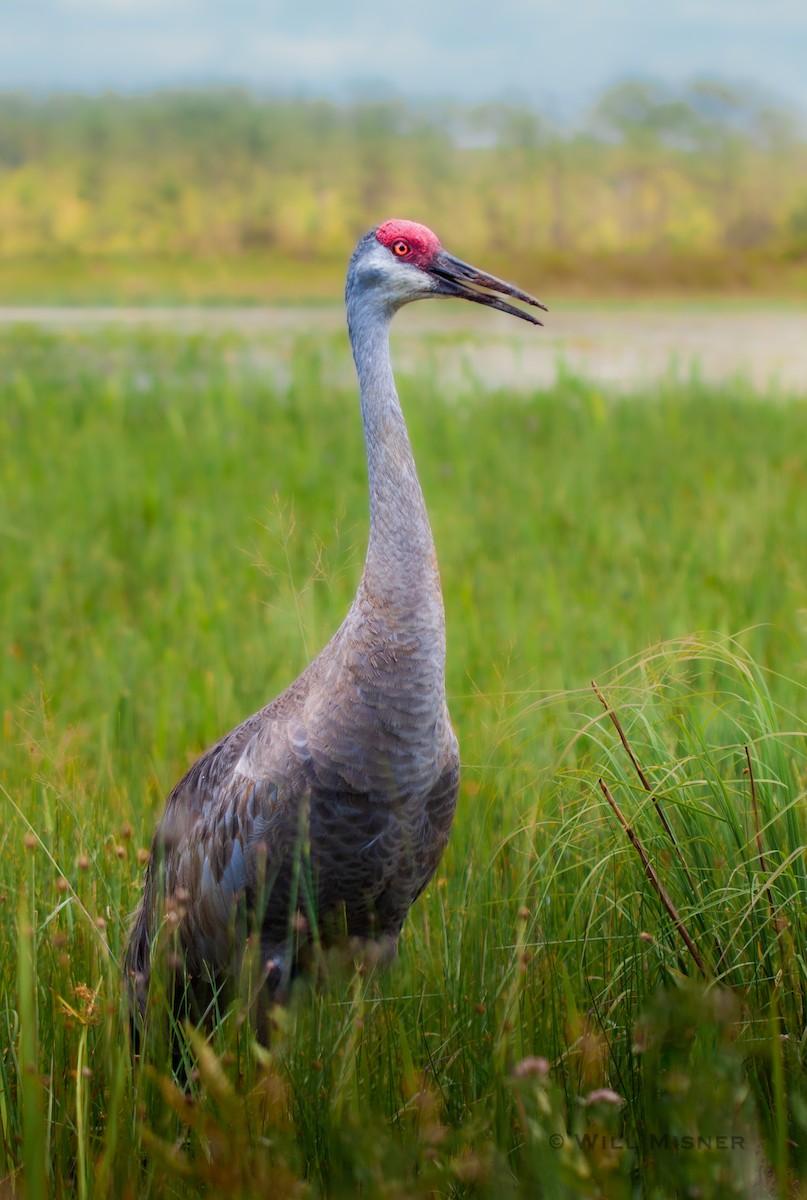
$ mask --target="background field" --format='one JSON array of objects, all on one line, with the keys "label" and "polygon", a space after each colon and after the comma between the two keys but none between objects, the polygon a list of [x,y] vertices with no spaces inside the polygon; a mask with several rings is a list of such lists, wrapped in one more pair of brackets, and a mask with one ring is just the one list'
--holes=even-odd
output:
[{"label": "background field", "polygon": [[331,296],[341,288],[346,250],[369,225],[395,215],[422,220],[499,275],[517,275],[528,289],[549,288],[552,296],[676,293],[801,294],[807,293],[807,142],[803,118],[750,89],[704,78],[679,87],[630,79],[604,92],[572,122],[518,103],[469,104],[358,100],[352,103],[256,96],[243,92],[165,92],[144,96],[0,96],[0,303],[260,302]]},{"label": "background field", "polygon": [[[353,597],[366,541],[366,477],[355,389],[342,333],[158,333],[108,328],[102,332],[14,330],[0,333],[0,693],[3,717],[0,990],[0,1177],[29,1196],[454,1196],[797,1196],[805,1163],[805,686],[807,682],[807,401],[801,392],[699,382],[697,373],[613,392],[562,369],[545,388],[495,388],[475,374],[472,348],[456,330],[427,339],[421,358],[402,356],[401,391],[440,554],[449,632],[448,692],[465,762],[457,825],[442,869],[407,921],[398,962],[384,973],[332,961],[321,992],[303,989],[280,1020],[271,1055],[257,1053],[235,1013],[186,1051],[195,1069],[188,1098],[171,1083],[168,1055],[156,1045],[133,1068],[119,998],[118,960],[127,916],[137,900],[144,852],[167,789],[201,749],[284,686],[331,634]],[[634,830],[668,899],[663,902],[597,781],[601,778]],[[646,778],[650,795],[590,683],[596,680]],[[461,385],[441,374],[453,360]]]}]

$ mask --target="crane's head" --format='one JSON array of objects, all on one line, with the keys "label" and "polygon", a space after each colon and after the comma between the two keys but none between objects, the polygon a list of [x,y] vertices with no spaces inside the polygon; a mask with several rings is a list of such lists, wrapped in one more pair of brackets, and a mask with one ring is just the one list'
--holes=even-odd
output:
[{"label": "crane's head", "polygon": [[355,291],[374,291],[393,309],[415,300],[430,297],[454,297],[485,305],[521,318],[537,325],[543,324],[533,314],[504,300],[503,296],[511,297],[523,303],[546,311],[546,306],[529,294],[454,257],[445,251],[436,235],[427,227],[411,221],[391,219],[362,237],[353,255],[348,276],[348,298]]}]

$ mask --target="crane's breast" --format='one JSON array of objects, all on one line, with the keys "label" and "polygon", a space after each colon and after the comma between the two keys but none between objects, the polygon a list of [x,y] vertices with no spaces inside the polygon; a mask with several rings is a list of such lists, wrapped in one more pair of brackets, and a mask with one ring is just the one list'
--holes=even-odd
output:
[{"label": "crane's breast", "polygon": [[[206,963],[217,969],[229,969],[234,950],[234,915],[243,904],[248,922],[257,920],[265,944],[283,945],[298,911],[308,915],[327,941],[329,915],[334,914],[351,935],[363,938],[399,931],[408,910],[432,876],[447,843],[457,797],[459,770],[456,742],[449,728],[442,753],[431,752],[430,766],[412,766],[411,747],[388,735],[382,747],[356,743],[354,757],[316,744],[300,718],[261,723],[235,746],[225,748],[195,765],[169,799],[160,834],[167,900],[177,899],[182,909],[182,936],[194,974]],[[368,778],[367,761],[375,764]]]},{"label": "crane's breast", "polygon": [[459,777],[459,764],[455,748],[426,794],[408,794],[396,802],[362,794],[324,790],[312,793],[310,816],[310,849],[313,876],[317,890],[317,908],[320,913],[344,907],[349,933],[361,937],[398,932],[408,910],[433,875],[447,844],[456,805]]}]

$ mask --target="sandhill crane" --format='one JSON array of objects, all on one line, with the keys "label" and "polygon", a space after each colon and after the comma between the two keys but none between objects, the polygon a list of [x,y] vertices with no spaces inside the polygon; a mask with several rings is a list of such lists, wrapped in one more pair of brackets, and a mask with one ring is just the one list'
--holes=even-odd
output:
[{"label": "sandhill crane", "polygon": [[391,367],[388,336],[391,317],[405,303],[429,297],[462,298],[541,324],[535,316],[505,301],[503,295],[542,309],[536,298],[449,255],[428,227],[391,219],[362,237],[351,258],[346,283],[347,324],[359,381],[369,478],[370,528],[366,560],[355,599],[341,627],[317,657],[287,690],[204,752],[169,795],[147,865],[143,897],[133,923],[125,955],[125,973],[135,1008],[144,1011],[151,969],[152,942],[167,911],[172,918],[192,989],[226,979],[238,971],[247,928],[259,939],[263,996],[281,996],[298,963],[306,936],[326,942],[338,931],[378,946],[380,955],[392,957],[407,912],[433,875],[448,841],[458,792],[460,755],[446,705],[444,609],[433,539]]}]

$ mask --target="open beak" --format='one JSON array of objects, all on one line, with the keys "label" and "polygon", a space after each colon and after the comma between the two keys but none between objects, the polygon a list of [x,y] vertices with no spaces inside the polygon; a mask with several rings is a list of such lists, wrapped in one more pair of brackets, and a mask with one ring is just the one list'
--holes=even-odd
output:
[{"label": "open beak", "polygon": [[440,248],[427,270],[439,283],[438,295],[453,296],[481,304],[518,317],[537,325],[544,324],[536,316],[504,300],[501,296],[508,296],[531,306],[548,311],[545,305],[529,294],[456,258]]}]

